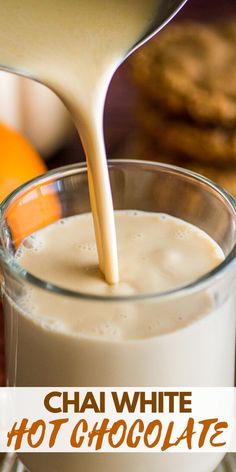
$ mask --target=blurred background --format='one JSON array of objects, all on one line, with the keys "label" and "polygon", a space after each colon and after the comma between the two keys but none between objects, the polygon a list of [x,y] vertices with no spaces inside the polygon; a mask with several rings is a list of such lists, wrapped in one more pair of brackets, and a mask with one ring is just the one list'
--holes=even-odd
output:
[{"label": "blurred background", "polygon": [[[22,78],[16,77],[0,71],[0,120],[14,127],[23,133],[33,144],[47,161],[48,168],[52,168],[62,165],[85,160],[79,138],[69,117],[64,107],[53,93],[41,85]],[[116,157],[147,158],[137,144],[137,137],[140,132],[140,127],[136,114],[136,105],[139,98],[139,93],[130,73],[130,65],[131,57],[117,71],[110,86],[106,102],[104,121],[106,147],[109,158]],[[184,21],[197,20],[207,23],[236,18],[236,0],[189,0],[182,10],[167,28]],[[156,158],[158,161],[158,151],[154,150],[150,159]]]},{"label": "blurred background", "polygon": [[[236,111],[235,120],[224,122],[224,113],[229,109],[236,110],[236,0],[189,0],[177,17],[160,34],[160,38],[170,28],[192,21],[198,21],[209,30],[215,22],[235,22],[229,41],[227,69],[224,76],[225,61],[224,54],[219,59],[222,64],[221,79],[219,83],[224,99],[227,94],[227,85],[230,81],[230,92],[227,97],[229,108],[222,106],[222,116],[219,122],[217,113],[212,123],[198,122],[190,116],[173,116],[162,107],[161,116],[156,102],[153,108],[152,98],[153,85],[155,89],[156,72],[150,68],[149,81],[145,78],[145,92],[131,72],[137,57],[140,78],[145,72],[140,65],[138,52],[128,59],[115,74],[109,89],[106,102],[104,117],[105,142],[109,158],[133,158],[165,161],[188,167],[212,178],[228,189],[236,196]],[[84,154],[79,138],[68,114],[63,105],[55,95],[40,84],[0,71],[0,121],[18,130],[27,137],[45,161],[49,169],[85,160]],[[162,147],[157,140],[160,120],[160,116],[169,130],[181,124],[182,128],[183,147],[177,148],[178,138],[173,152],[168,148],[169,140],[167,135],[165,144],[165,128],[162,134]],[[4,385],[3,334],[3,320],[0,316],[0,385]],[[200,64],[203,59],[207,75],[208,64],[205,57],[201,57],[204,47],[195,50],[195,64]],[[158,37],[143,47],[143,54],[151,48],[155,51]],[[6,154],[0,154],[0,184],[6,159]],[[147,134],[146,125],[152,112],[152,132]],[[35,156],[35,171],[41,173],[44,169]],[[140,118],[139,104],[145,102],[145,116]],[[213,41],[211,45],[213,55],[218,53],[217,48]],[[199,151],[200,160],[192,158],[195,150]],[[15,162],[13,170],[23,165]],[[211,49],[208,56],[211,63]],[[202,144],[203,136],[205,141],[204,147]],[[20,150],[25,153],[24,148]]]}]

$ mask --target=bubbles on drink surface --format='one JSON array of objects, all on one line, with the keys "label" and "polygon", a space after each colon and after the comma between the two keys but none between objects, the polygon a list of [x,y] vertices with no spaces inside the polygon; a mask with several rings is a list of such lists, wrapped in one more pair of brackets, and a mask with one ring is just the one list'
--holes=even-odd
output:
[{"label": "bubbles on drink surface", "polygon": [[187,231],[179,230],[176,233],[176,238],[179,239],[188,239],[189,235],[189,233]]},{"label": "bubbles on drink surface", "polygon": [[59,320],[51,318],[44,318],[43,320],[39,317],[38,316],[38,320],[41,320],[42,327],[47,330],[59,332],[64,332],[64,334],[67,330],[66,324]]},{"label": "bubbles on drink surface", "polygon": [[39,235],[41,233],[36,233],[29,236],[25,239],[23,241],[21,245],[17,250],[15,256],[16,260],[17,260],[21,259],[24,255],[26,253],[35,253],[39,252],[43,248],[44,244],[43,240],[41,239]]},{"label": "bubbles on drink surface", "polygon": [[19,307],[20,307],[22,311],[26,312],[28,316],[32,317],[36,317],[35,316],[37,312],[37,307],[33,301],[33,289],[29,287],[25,290],[24,294],[19,298]]},{"label": "bubbles on drink surface", "polygon": [[87,242],[83,243],[77,244],[75,246],[75,249],[77,249],[82,252],[88,252],[86,251],[91,252],[89,251],[94,252],[96,251],[96,244],[94,243],[85,243]]},{"label": "bubbles on drink surface", "polygon": [[[52,224],[30,236],[22,243],[16,254],[16,260],[23,268],[48,284],[56,285],[59,289],[64,289],[76,292],[77,298],[65,297],[34,287],[21,299],[21,309],[44,329],[52,330],[72,336],[101,338],[107,340],[111,339],[117,341],[150,337],[167,333],[186,326],[209,309],[208,301],[200,304],[199,300],[186,307],[177,303],[174,299],[167,303],[158,298],[162,294],[190,283],[225,259],[222,250],[207,234],[190,224],[169,215],[135,210],[115,211],[118,242],[118,252],[120,271],[120,283],[113,285],[107,284],[99,268],[91,213],[69,217]],[[151,295],[150,300],[141,299]],[[95,296],[94,301],[90,300],[89,296]]]},{"label": "bubbles on drink surface", "polygon": [[59,220],[56,222],[56,224],[61,225],[65,225],[67,222],[67,220],[63,218]]},{"label": "bubbles on drink surface", "polygon": [[134,238],[135,240],[139,240],[144,238],[144,233],[135,233]]}]

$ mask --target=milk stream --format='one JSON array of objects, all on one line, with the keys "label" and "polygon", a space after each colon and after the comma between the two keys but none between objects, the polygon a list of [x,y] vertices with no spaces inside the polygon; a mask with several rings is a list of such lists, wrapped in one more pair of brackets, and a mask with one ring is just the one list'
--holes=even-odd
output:
[{"label": "milk stream", "polygon": [[0,64],[22,71],[47,85],[59,95],[71,113],[83,143],[87,160],[90,198],[94,221],[100,268],[109,284],[116,284],[119,279],[119,273],[117,255],[116,232],[114,220],[112,198],[107,165],[103,134],[103,111],[107,89],[114,72],[130,49],[145,33],[151,25],[159,4],[159,0],[54,0],[42,0],[38,1],[26,0],[18,1],[14,0],[0,1],[1,12],[0,19]]}]

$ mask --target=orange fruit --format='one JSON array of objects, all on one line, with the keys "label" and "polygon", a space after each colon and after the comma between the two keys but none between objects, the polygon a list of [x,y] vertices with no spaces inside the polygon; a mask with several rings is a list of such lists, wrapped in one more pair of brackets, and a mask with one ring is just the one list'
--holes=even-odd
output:
[{"label": "orange fruit", "polygon": [[[0,123],[0,202],[12,191],[20,185],[41,174],[46,171],[46,166],[44,162],[28,141],[17,132]],[[61,214],[60,204],[54,188],[53,183],[41,188],[40,184],[35,184],[32,190],[28,191],[24,196],[17,197],[10,205],[6,215],[9,227],[10,227],[13,241],[16,247],[20,244],[22,240],[33,232],[57,220]]]},{"label": "orange fruit", "polygon": [[0,163],[1,161],[0,170],[0,202],[13,190],[28,180],[41,174],[46,171],[46,165],[34,149],[26,139],[17,132],[0,123]]}]

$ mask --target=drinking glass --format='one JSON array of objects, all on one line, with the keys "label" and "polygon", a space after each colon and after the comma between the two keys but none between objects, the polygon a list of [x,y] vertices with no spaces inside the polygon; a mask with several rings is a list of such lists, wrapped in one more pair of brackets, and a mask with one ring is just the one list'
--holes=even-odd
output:
[{"label": "drinking glass", "polygon": [[[186,286],[163,293],[158,292],[142,295],[132,295],[113,298],[83,293],[69,290],[48,283],[45,270],[45,280],[39,279],[19,266],[14,258],[15,253],[20,244],[35,231],[61,219],[90,211],[86,164],[72,165],[52,171],[23,185],[9,196],[0,207],[0,259],[2,275],[2,295],[5,317],[6,366],[8,386],[124,386],[229,387],[234,385],[235,331],[236,211],[235,200],[225,191],[207,179],[184,169],[158,163],[129,160],[109,161],[109,170],[115,210],[134,210],[165,213],[184,220],[204,230],[219,244],[225,255],[225,260],[212,271]],[[222,459],[222,455],[217,453],[179,454],[133,453],[127,454],[29,453],[20,455],[20,459],[31,472],[71,471],[102,472],[114,471],[147,472],[212,472]],[[34,314],[26,300],[32,288],[50,299],[51,312],[55,323],[54,300],[60,300],[65,311],[69,306],[72,323],[79,312],[93,317],[109,307],[111,313],[116,312],[118,305],[128,317],[135,317],[127,336],[121,334],[119,338],[101,338],[64,333],[60,323],[60,313],[56,324],[49,318],[42,324]],[[159,323],[161,311],[171,318],[171,326],[163,333],[161,325],[139,330],[149,313],[158,314]],[[184,326],[181,320],[181,313],[184,309],[192,320]],[[220,471],[229,470],[234,456],[229,456],[226,466],[222,465]]]}]

